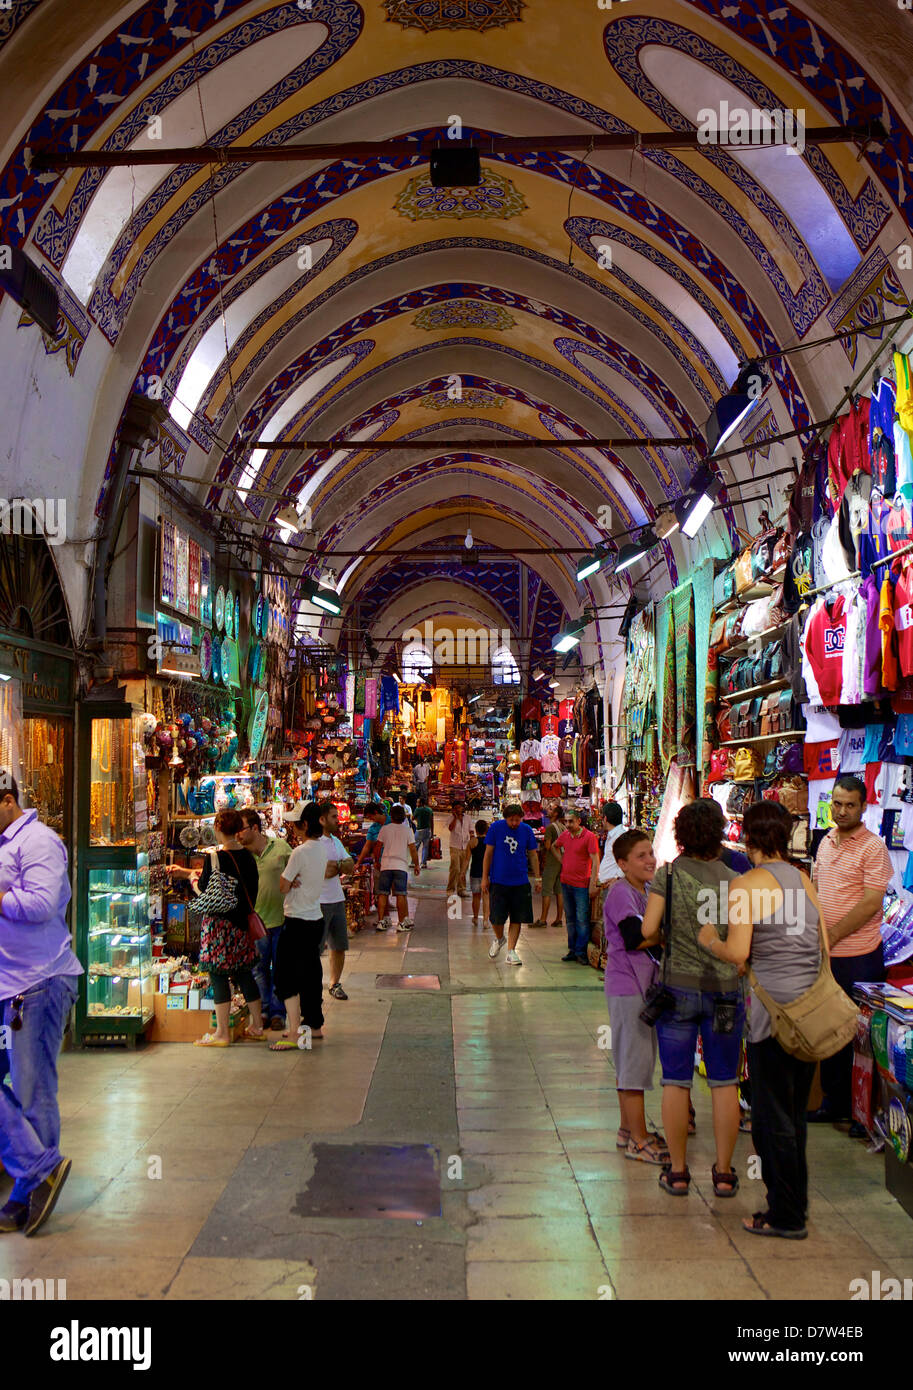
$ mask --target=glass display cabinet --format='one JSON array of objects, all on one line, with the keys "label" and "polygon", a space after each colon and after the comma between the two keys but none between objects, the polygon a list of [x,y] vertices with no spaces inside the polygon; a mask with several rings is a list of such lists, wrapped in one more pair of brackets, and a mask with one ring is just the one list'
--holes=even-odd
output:
[{"label": "glass display cabinet", "polygon": [[86,973],[81,979],[76,1021],[80,1038],[114,1036],[131,1043],[152,1021],[154,988],[149,892],[149,842],[144,745],[138,712],[128,705],[85,703],[80,710],[79,763],[80,806],[77,887],[77,951]]}]

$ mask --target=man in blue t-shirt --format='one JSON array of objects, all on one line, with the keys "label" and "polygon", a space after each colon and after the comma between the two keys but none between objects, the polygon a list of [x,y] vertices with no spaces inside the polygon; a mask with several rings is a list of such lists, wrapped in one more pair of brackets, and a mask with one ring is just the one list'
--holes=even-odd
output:
[{"label": "man in blue t-shirt", "polygon": [[507,964],[517,965],[521,962],[516,950],[522,924],[532,924],[533,914],[530,875],[536,880],[537,892],[540,886],[537,844],[532,828],[523,821],[520,805],[507,805],[504,809],[504,819],[493,822],[486,835],[481,888],[483,894],[489,893],[489,918],[496,938],[489,950],[490,958],[495,959],[504,944],[503,926],[509,921]]}]

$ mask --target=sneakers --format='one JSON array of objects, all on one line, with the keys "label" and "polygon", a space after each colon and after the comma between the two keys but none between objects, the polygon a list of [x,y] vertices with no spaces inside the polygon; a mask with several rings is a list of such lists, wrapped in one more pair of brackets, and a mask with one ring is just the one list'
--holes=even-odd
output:
[{"label": "sneakers", "polygon": [[329,989],[329,994],[334,998],[338,1000],[347,1000],[349,997],[338,982]]},{"label": "sneakers", "polygon": [[383,932],[389,930],[392,926],[392,919],[388,916],[378,920],[375,930],[378,932]]},{"label": "sneakers", "polygon": [[71,1168],[71,1161],[63,1157],[50,1175],[31,1192],[27,1221],[25,1225],[25,1236],[32,1236],[38,1231],[52,1213]]},{"label": "sneakers", "polygon": [[570,951],[561,958],[562,962],[576,962],[578,958],[574,952]]},{"label": "sneakers", "polygon": [[489,957],[494,960],[498,955],[500,951],[505,944],[505,939],[503,936],[500,938],[495,938],[489,949]]},{"label": "sneakers", "polygon": [[505,963],[509,965],[520,965],[522,962],[516,950],[508,950],[507,954],[505,958]]},{"label": "sneakers", "polygon": [[397,930],[402,932],[409,931],[413,928],[414,922],[411,917],[407,917],[398,923]]}]

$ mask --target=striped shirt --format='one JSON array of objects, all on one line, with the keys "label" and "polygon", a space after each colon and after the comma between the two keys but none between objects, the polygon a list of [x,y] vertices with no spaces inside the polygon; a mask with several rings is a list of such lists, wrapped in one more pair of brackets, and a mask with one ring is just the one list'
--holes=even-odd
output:
[{"label": "striped shirt", "polygon": [[[831,927],[841,920],[859,901],[864,892],[876,889],[883,894],[893,875],[891,860],[884,842],[861,824],[851,835],[838,837],[838,830],[832,829],[819,845],[812,877],[821,902],[825,925]],[[853,957],[875,951],[881,940],[882,909],[880,905],[873,917],[831,948],[832,956]]]}]

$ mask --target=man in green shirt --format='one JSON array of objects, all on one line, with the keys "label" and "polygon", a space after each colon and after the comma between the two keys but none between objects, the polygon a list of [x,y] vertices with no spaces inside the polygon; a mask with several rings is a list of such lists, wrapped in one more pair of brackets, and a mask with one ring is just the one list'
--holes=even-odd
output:
[{"label": "man in green shirt", "polygon": [[426,797],[420,795],[414,816],[415,826],[415,838],[420,860],[420,868],[427,866],[430,841],[433,831],[433,812],[429,806]]},{"label": "man in green shirt", "polygon": [[285,1022],[285,1009],[275,990],[275,964],[279,935],[284,923],[283,896],[279,887],[279,881],[291,854],[291,847],[286,840],[263,835],[260,815],[252,809],[242,809],[244,829],[237,834],[239,843],[254,854],[257,860],[259,884],[255,907],[266,928],[266,936],[257,943],[259,958],[253,971],[260,990],[263,1012],[264,1028],[281,1029]]}]

